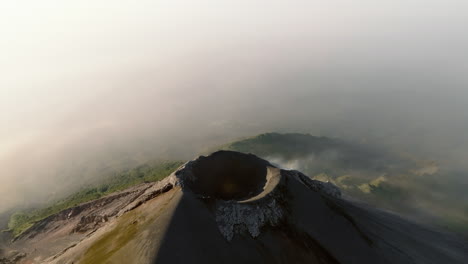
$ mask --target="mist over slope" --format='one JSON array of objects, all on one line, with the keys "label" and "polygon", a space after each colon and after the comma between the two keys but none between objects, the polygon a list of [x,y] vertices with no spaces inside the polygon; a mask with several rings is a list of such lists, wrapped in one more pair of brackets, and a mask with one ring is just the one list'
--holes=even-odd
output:
[{"label": "mist over slope", "polygon": [[296,170],[284,170],[254,155],[231,151],[218,151],[206,156],[201,156],[186,163],[161,181],[143,183],[89,202],[80,204],[40,220],[10,243],[0,246],[0,262],[57,264],[78,263],[136,263],[140,264],[193,263],[317,263],[326,264],[349,263],[441,263],[465,263],[468,253],[466,240],[455,235],[409,221],[390,213],[350,201],[343,197],[339,188],[332,184],[314,180]]},{"label": "mist over slope", "polygon": [[457,170],[437,160],[430,160],[425,157],[388,149],[381,145],[358,143],[352,143],[338,139],[323,137],[316,137],[306,134],[289,134],[267,133],[228,144],[222,147],[224,149],[256,154],[286,169],[294,169],[304,172],[313,179],[324,181],[329,181],[335,184],[347,195],[355,199],[402,214],[422,222],[440,226],[468,236],[468,184],[464,183],[462,177]]},{"label": "mist over slope", "polygon": [[202,149],[238,138],[271,131],[307,133],[376,145],[424,156],[458,172],[457,179],[462,187],[467,183],[468,131],[467,50],[467,2],[456,0],[407,1],[403,0],[377,2],[365,0],[357,4],[346,1],[225,1],[203,0],[192,3],[188,1],[91,1],[25,0],[0,2],[0,74],[0,212],[19,206],[26,207],[51,201],[123,169],[134,167],[154,159],[190,159]]},{"label": "mist over slope", "polygon": [[[442,161],[436,160],[406,152],[397,151],[382,144],[360,143],[335,138],[310,136],[310,134],[288,133],[267,133],[215,147],[210,147],[202,152],[208,153],[220,149],[224,149],[256,154],[283,168],[301,170],[313,179],[335,184],[351,199],[360,200],[377,207],[390,210],[423,223],[438,226],[468,236],[468,196],[465,191],[468,185],[463,182],[463,174]],[[3,214],[2,228],[9,228],[15,236],[25,231],[37,221],[82,202],[89,201],[144,181],[155,181],[166,175],[181,161],[141,161],[137,163],[123,163],[121,159],[114,159],[114,166],[95,171],[96,176],[88,181],[83,177],[80,183],[69,188],[65,194],[57,193],[40,202],[39,196],[36,203],[29,203],[24,207],[18,207]],[[57,190],[65,190],[64,186],[56,186]]]}]

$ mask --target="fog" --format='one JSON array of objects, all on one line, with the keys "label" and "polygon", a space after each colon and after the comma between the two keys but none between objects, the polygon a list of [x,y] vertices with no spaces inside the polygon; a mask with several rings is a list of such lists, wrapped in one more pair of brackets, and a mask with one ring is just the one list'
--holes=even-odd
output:
[{"label": "fog", "polygon": [[238,138],[264,132],[300,132],[379,144],[402,151],[414,152],[464,170],[468,159],[468,34],[468,3],[460,0],[328,1],[180,1],[25,1],[0,2],[0,182],[0,212],[13,206],[55,198],[106,173],[157,158],[189,159],[204,149]]}]

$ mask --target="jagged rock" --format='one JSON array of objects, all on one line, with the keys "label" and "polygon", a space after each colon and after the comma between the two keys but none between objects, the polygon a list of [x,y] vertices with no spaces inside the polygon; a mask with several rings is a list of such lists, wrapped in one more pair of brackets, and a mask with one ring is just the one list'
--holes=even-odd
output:
[{"label": "jagged rock", "polygon": [[283,209],[276,203],[275,199],[269,199],[260,203],[249,204],[238,203],[233,201],[219,202],[216,208],[216,221],[221,234],[229,241],[231,241],[235,234],[241,234],[246,230],[254,239],[260,235],[261,229],[267,225],[273,227],[280,223],[281,220],[284,215]]},{"label": "jagged rock", "polygon": [[96,228],[102,224],[108,221],[108,216],[106,215],[97,215],[92,214],[92,215],[81,216],[79,223],[74,227],[73,232],[85,232]]},{"label": "jagged rock", "polygon": [[314,191],[337,198],[341,197],[341,190],[331,183],[313,180],[298,171],[281,170],[268,162],[253,155],[248,155],[225,151],[221,151],[209,157],[200,157],[195,160],[188,162],[173,174],[178,180],[178,184],[187,192],[193,192],[203,199],[216,199],[216,221],[221,234],[230,242],[234,235],[247,232],[254,238],[260,234],[262,228],[267,225],[274,226],[280,222],[286,209],[282,208],[278,199],[285,201],[284,193],[277,191],[278,185],[284,185],[282,177],[296,177],[309,188]]},{"label": "jagged rock", "polygon": [[466,242],[457,237],[418,225],[392,214],[347,201],[342,197],[339,189],[332,184],[313,180],[298,171],[283,170],[253,155],[221,150],[206,157],[202,156],[184,165],[160,182],[143,184],[109,196],[65,210],[39,222],[14,242],[13,246],[27,250],[28,255],[23,259],[32,263],[67,264],[92,263],[149,263],[154,264],[177,263],[325,263],[399,263],[408,264],[445,263],[464,264],[468,258],[468,247]]},{"label": "jagged rock", "polygon": [[324,182],[311,179],[309,177],[298,171],[293,170],[291,171],[286,172],[294,177],[298,177],[302,183],[303,183],[311,189],[315,191],[320,192],[323,194],[325,194],[335,198],[340,198],[341,196],[341,191],[337,186],[330,182]]},{"label": "jagged rock", "polygon": [[0,264],[16,264],[18,263],[28,255],[24,252],[12,251],[8,253],[9,256],[0,258]]}]

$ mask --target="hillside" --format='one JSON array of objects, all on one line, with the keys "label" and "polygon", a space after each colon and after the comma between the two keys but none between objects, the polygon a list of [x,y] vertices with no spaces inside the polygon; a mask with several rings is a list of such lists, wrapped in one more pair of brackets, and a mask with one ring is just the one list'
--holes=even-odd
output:
[{"label": "hillside", "polygon": [[[228,143],[222,146],[213,148],[210,152],[220,149],[237,151],[245,153],[252,153],[266,159],[283,168],[300,170],[315,180],[330,181],[339,187],[346,196],[378,207],[396,212],[418,221],[440,226],[468,237],[468,195],[465,191],[468,187],[457,181],[457,175],[440,166],[436,162],[416,158],[407,154],[393,153],[380,147],[346,142],[342,140],[323,137],[317,137],[306,134],[290,134],[268,133]],[[160,180],[181,165],[182,161],[160,161],[143,164],[132,169],[121,171],[90,185],[84,186],[78,191],[60,200],[53,201],[41,207],[18,211],[10,217],[8,227],[14,237],[25,231],[35,223],[49,216],[82,203],[93,200],[141,183]]]},{"label": "hillside", "polygon": [[144,164],[132,169],[126,170],[99,181],[92,185],[84,186],[78,191],[60,200],[52,202],[45,206],[33,209],[18,211],[11,215],[8,225],[8,230],[12,233],[13,237],[17,237],[34,225],[36,223],[46,218],[62,211],[86,202],[98,199],[99,198],[145,182],[154,182],[160,180],[168,175],[184,162],[179,161],[159,161],[157,162]]},{"label": "hillside", "polygon": [[449,168],[445,168],[436,161],[423,159],[407,153],[395,153],[378,146],[370,146],[366,144],[349,143],[342,140],[323,137],[317,137],[306,134],[289,134],[267,133],[233,142],[220,147],[221,149],[252,153],[268,160],[284,168],[300,170],[314,179],[324,181],[329,181],[337,185],[348,196],[378,207],[391,210],[420,221],[438,225],[448,229],[468,236],[468,185],[460,181],[460,176]]},{"label": "hillside", "polygon": [[0,263],[30,264],[35,263],[53,264],[124,263],[146,264],[227,263],[305,263],[329,264],[346,263],[396,263],[409,264],[444,263],[463,264],[468,257],[467,242],[456,236],[417,224],[392,214],[350,201],[342,197],[340,189],[330,183],[313,180],[298,171],[281,169],[270,163],[251,154],[229,151],[219,151],[207,156],[201,156],[186,163],[169,176],[158,182],[143,183],[89,202],[64,210],[39,221],[21,235],[5,249],[5,257],[0,256]]}]

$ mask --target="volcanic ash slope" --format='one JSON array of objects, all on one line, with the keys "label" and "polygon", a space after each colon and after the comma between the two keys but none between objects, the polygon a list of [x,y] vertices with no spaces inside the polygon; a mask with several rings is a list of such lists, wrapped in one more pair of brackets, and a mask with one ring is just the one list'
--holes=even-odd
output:
[{"label": "volcanic ash slope", "polygon": [[[466,242],[452,235],[432,230],[407,221],[395,215],[344,200],[338,188],[331,184],[312,180],[300,172],[279,169],[268,162],[253,155],[229,151],[218,151],[206,157],[202,156],[186,164],[161,182],[135,187],[126,194],[88,210],[69,212],[70,221],[76,221],[72,228],[65,230],[59,225],[53,231],[45,231],[54,221],[43,223],[42,231],[36,228],[14,243],[50,241],[50,232],[58,239],[76,236],[75,240],[63,249],[41,255],[39,250],[29,255],[30,262],[61,263],[219,263],[374,263],[468,263],[468,247]],[[118,199],[128,199],[115,205],[111,204]]]}]

